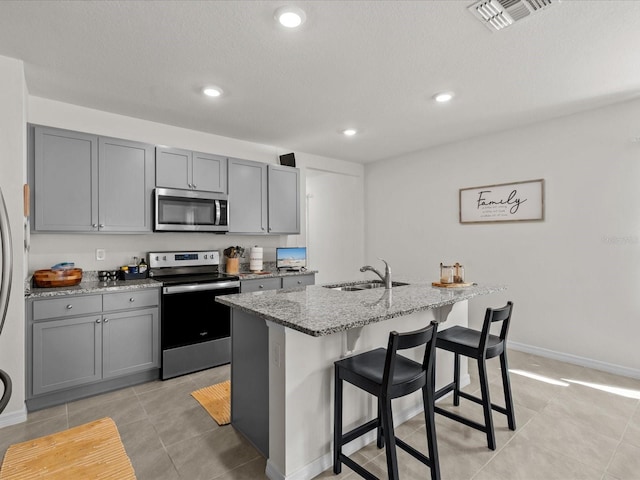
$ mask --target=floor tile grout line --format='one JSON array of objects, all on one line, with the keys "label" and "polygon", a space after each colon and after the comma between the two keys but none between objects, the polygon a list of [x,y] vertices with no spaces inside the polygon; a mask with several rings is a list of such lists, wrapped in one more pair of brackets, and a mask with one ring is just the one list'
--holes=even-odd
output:
[{"label": "floor tile grout line", "polygon": [[608,473],[609,468],[613,462],[616,455],[618,451],[623,443],[625,435],[635,415],[639,410],[640,401],[636,406],[634,410],[629,417],[626,424],[624,429],[621,435],[618,443],[608,462],[603,475],[608,475],[615,476]]}]

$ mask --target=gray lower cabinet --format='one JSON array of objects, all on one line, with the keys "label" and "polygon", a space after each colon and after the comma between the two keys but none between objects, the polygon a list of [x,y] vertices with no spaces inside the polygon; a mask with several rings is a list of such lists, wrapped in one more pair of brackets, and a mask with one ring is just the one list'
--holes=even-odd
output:
[{"label": "gray lower cabinet", "polygon": [[28,367],[27,404],[30,410],[49,406],[158,377],[160,364],[160,323],[159,310],[160,290],[155,288],[123,292],[86,295],[70,295],[62,297],[27,300],[27,323]]},{"label": "gray lower cabinet", "polygon": [[156,147],[156,186],[168,188],[189,189],[223,193],[227,193],[227,158],[211,154],[167,147]]},{"label": "gray lower cabinet", "polygon": [[284,288],[290,288],[299,287],[307,285],[313,285],[315,282],[315,276],[314,272],[309,274],[293,275],[287,275],[279,277],[260,278],[256,279],[242,280],[241,283],[241,293],[253,292],[265,290],[274,290]]},{"label": "gray lower cabinet", "polygon": [[90,232],[147,233],[152,231],[152,196],[155,180],[153,145],[42,126],[33,126],[30,132],[30,152],[29,182],[32,188],[33,226],[35,232]]},{"label": "gray lower cabinet", "polygon": [[33,328],[33,364],[32,368],[33,376],[33,394],[37,395],[97,381],[102,378],[102,350],[100,316],[94,316],[72,318],[34,323]]},{"label": "gray lower cabinet", "polygon": [[300,230],[300,184],[299,169],[291,167],[272,165],[253,161],[230,158],[228,167],[229,209],[229,227],[230,233],[277,234],[298,234]]}]

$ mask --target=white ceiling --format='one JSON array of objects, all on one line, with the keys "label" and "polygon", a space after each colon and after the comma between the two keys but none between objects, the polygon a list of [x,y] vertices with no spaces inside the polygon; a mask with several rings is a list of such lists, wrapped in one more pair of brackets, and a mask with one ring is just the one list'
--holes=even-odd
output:
[{"label": "white ceiling", "polygon": [[[0,55],[24,59],[27,85],[31,95],[283,148],[364,163],[387,158],[441,144],[527,124],[637,97],[640,92],[640,1],[564,0],[500,32],[491,32],[466,10],[473,0],[407,1],[11,1],[0,1]],[[274,10],[290,3],[305,9],[307,20],[298,31],[285,30],[274,22]],[[456,91],[455,100],[446,106],[433,103],[431,96],[442,89]],[[199,90],[209,83],[222,87],[226,95],[217,99],[204,99]],[[357,128],[361,133],[349,139],[338,133],[347,127]]]}]

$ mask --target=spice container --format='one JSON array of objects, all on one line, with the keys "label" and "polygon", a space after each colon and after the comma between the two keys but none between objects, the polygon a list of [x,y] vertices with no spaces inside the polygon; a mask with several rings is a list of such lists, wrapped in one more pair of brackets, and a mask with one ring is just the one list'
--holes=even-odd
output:
[{"label": "spice container", "polygon": [[464,271],[464,267],[458,263],[456,262],[454,266],[454,280],[453,278],[454,283],[464,283],[464,277],[465,279]]},{"label": "spice container", "polygon": [[454,283],[455,267],[451,266],[444,265],[440,262],[440,283],[447,284]]}]

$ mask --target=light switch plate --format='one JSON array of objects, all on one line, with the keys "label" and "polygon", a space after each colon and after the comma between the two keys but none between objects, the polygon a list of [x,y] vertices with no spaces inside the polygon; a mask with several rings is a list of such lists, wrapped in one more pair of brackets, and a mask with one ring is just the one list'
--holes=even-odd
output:
[{"label": "light switch plate", "polygon": [[100,261],[105,260],[106,256],[106,250],[104,249],[96,249],[96,260]]}]

